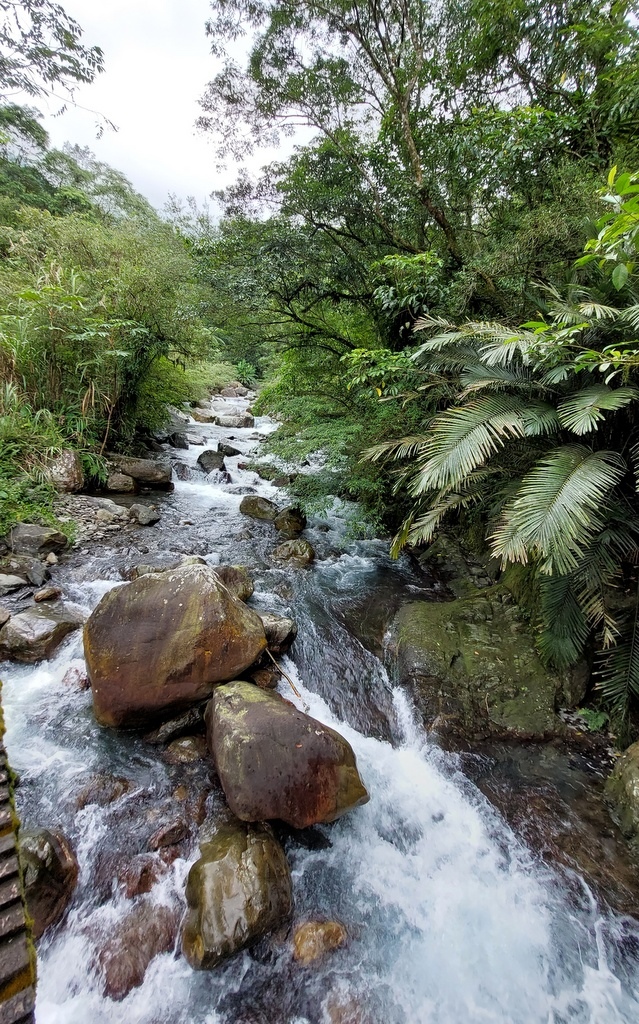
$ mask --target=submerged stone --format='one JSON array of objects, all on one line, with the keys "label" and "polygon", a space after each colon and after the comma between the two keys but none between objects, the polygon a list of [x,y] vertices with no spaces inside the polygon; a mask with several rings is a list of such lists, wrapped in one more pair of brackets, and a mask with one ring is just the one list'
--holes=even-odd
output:
[{"label": "submerged stone", "polygon": [[38,940],[45,931],[62,918],[72,898],[78,878],[79,866],[69,839],[59,830],[36,829],[22,831],[20,837],[20,853],[24,877],[25,896],[29,913],[33,921],[33,937]]}]

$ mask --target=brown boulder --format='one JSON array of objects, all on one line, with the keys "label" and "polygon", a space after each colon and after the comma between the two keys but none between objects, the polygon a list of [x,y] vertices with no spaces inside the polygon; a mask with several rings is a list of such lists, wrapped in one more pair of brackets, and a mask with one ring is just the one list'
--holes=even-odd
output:
[{"label": "brown boulder", "polygon": [[247,568],[241,565],[222,565],[215,567],[215,572],[225,585],[235,597],[242,601],[247,601],[252,595],[254,591],[254,584]]},{"label": "brown boulder", "polygon": [[76,797],[76,807],[80,810],[87,806],[92,804],[102,807],[107,806],[129,792],[132,787],[132,782],[124,777],[114,776],[104,773],[99,773],[91,778]]},{"label": "brown boulder", "polygon": [[202,736],[183,736],[172,741],[167,747],[164,753],[164,760],[171,764],[187,764],[202,760],[207,756],[207,747],[205,738]]},{"label": "brown boulder", "polygon": [[295,960],[307,965],[319,959],[327,953],[343,946],[347,940],[347,933],[345,927],[337,921],[312,921],[299,926],[295,931],[293,938],[293,955]]},{"label": "brown boulder", "polygon": [[286,563],[300,568],[308,566],[315,560],[315,551],[309,542],[305,540],[288,540],[274,549],[273,554],[273,558],[277,561]]},{"label": "brown boulder", "polygon": [[274,523],[275,528],[285,537],[289,539],[296,539],[305,528],[307,524],[306,516],[298,507],[290,506],[281,510],[275,518]]},{"label": "brown boulder", "polygon": [[149,720],[180,711],[210,696],[215,684],[232,678],[254,663],[267,644],[260,618],[232,595],[208,566],[186,565],[161,574],[143,576],[131,583],[108,592],[88,619],[84,633],[84,646],[96,717],[102,725],[128,727],[147,724]]},{"label": "brown boulder", "polygon": [[235,681],[216,688],[206,710],[207,740],[228,804],[235,815],[243,821],[283,820],[295,828],[303,828],[316,823],[333,821],[350,809],[368,801],[368,794],[361,781],[352,748],[340,734],[300,711],[278,694],[243,681]]},{"label": "brown boulder", "polygon": [[155,904],[147,899],[138,903],[127,915],[112,926],[110,937],[98,953],[97,959],[102,973],[104,994],[115,1000],[123,1000],[132,989],[141,985],[150,962],[155,956],[173,949],[177,935],[181,913],[179,908]]},{"label": "brown boulder", "polygon": [[68,539],[62,532],[50,527],[42,527],[32,524],[18,522],[4,539],[6,544],[14,554],[21,555],[42,556],[52,552],[62,551],[68,545]]},{"label": "brown boulder", "polygon": [[278,507],[270,500],[257,495],[247,495],[242,500],[240,504],[240,512],[248,517],[262,520],[273,521],[278,514]]},{"label": "brown boulder", "polygon": [[287,920],[292,910],[292,887],[289,867],[284,852],[268,827],[263,825],[253,826],[238,823],[221,828],[209,841],[201,843],[201,857],[190,870],[186,887],[188,914],[182,933],[182,949],[190,965],[197,969],[211,969],[240,950],[251,945]]},{"label": "brown boulder", "polygon": [[62,918],[71,900],[78,879],[79,867],[75,854],[67,837],[58,830],[37,829],[22,831],[20,837],[20,857],[23,871],[25,896],[29,914],[33,921],[33,936],[37,941],[47,929]]}]

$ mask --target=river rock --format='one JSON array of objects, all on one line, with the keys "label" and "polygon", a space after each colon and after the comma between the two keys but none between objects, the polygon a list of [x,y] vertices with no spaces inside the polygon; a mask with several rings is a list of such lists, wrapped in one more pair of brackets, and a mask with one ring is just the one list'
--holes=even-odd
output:
[{"label": "river rock", "polygon": [[188,834],[188,827],[185,821],[180,818],[165,823],[156,830],[149,839],[148,845],[150,850],[155,851],[180,843]]},{"label": "river rock", "polygon": [[0,561],[0,572],[11,574],[25,578],[28,582],[37,587],[41,587],[50,574],[47,568],[37,557],[26,555],[10,555]]},{"label": "river rock", "polygon": [[270,500],[257,495],[248,495],[241,500],[239,512],[251,518],[270,521],[274,520],[278,513],[278,507]]},{"label": "river rock", "polygon": [[352,808],[368,801],[368,794],[361,781],[352,748],[340,734],[300,711],[273,691],[261,689],[251,683],[237,680],[216,688],[206,710],[207,742],[230,808],[237,817],[245,821],[282,820],[297,828],[334,820]]},{"label": "river rock", "polygon": [[6,624],[10,620],[11,616],[11,612],[6,608],[0,605],[0,628]]},{"label": "river rock", "polygon": [[65,673],[62,679],[62,685],[70,689],[74,689],[82,692],[90,689],[90,684],[83,661],[81,664],[76,662],[76,664],[71,664]]},{"label": "river rock", "polygon": [[187,710],[180,715],[165,722],[161,726],[144,737],[145,741],[153,745],[161,745],[168,744],[177,738],[194,731],[204,730],[204,706],[200,705]]},{"label": "river rock", "polygon": [[210,408],[207,403],[207,408],[197,408],[192,411],[193,419],[197,422],[207,424],[216,424],[218,421],[218,417]]},{"label": "river rock", "polygon": [[218,425],[224,428],[250,428],[254,426],[254,417],[251,413],[245,412],[239,412],[235,414],[226,414],[218,415],[217,419]]},{"label": "river rock", "polygon": [[106,481],[105,487],[107,491],[118,493],[135,493],[137,490],[137,485],[132,476],[118,471],[109,474]]},{"label": "river rock", "polygon": [[171,447],[184,450],[189,448],[189,443],[187,435],[181,432],[175,432],[168,435],[167,442]]},{"label": "river rock", "polygon": [[211,969],[240,950],[250,946],[288,920],[292,910],[292,887],[289,867],[284,852],[267,825],[242,825],[238,823],[221,828],[210,841],[200,843],[201,856],[189,872],[186,888],[188,912],[182,935],[182,950],[190,965],[196,969]]},{"label": "river rock", "polygon": [[93,692],[94,712],[101,725],[133,727],[182,710],[209,697],[216,683],[230,679],[250,666],[267,646],[261,619],[232,595],[208,566],[186,565],[158,575],[143,576],[131,583],[107,592],[88,619],[84,635],[85,654]]},{"label": "river rock", "polygon": [[33,921],[33,938],[38,940],[47,929],[62,918],[72,898],[78,878],[79,868],[75,854],[68,838],[59,830],[36,829],[32,830],[22,830],[20,834],[20,851],[24,882],[24,890],[29,914]]},{"label": "river rock", "polygon": [[130,506],[130,516],[140,525],[144,526],[153,525],[159,521],[161,517],[159,511],[154,507],[136,503]]},{"label": "river rock", "polygon": [[34,602],[39,603],[51,600],[56,600],[62,596],[62,591],[59,587],[51,586],[47,586],[34,593]]},{"label": "river rock", "polygon": [[297,635],[298,630],[295,621],[290,618],[267,612],[259,613],[263,624],[267,640],[268,650],[274,655],[278,656],[284,654],[291,646]]},{"label": "river rock", "polygon": [[37,606],[29,608],[13,616],[0,632],[0,658],[4,657],[21,662],[32,663],[45,658],[50,658],[67,635],[81,626],[84,618],[77,612],[64,607]]},{"label": "river rock", "polygon": [[604,795],[611,816],[633,847],[635,853],[639,858],[639,742],[634,742],[619,758],[612,773],[606,781]]},{"label": "river rock", "polygon": [[178,738],[169,743],[163,755],[165,760],[171,764],[186,764],[193,763],[206,758],[207,754],[207,744],[204,736],[190,736],[186,735]]},{"label": "river rock", "polygon": [[154,903],[150,900],[140,900],[128,914],[111,925],[109,937],[99,950],[97,957],[102,976],[104,994],[110,998],[119,1001],[125,998],[132,989],[141,985],[150,962],[159,954],[171,951],[174,947],[178,931],[181,914],[181,908]]},{"label": "river rock", "polygon": [[187,425],[190,420],[190,416],[173,405],[167,405],[167,411],[173,423]]},{"label": "river rock", "polygon": [[0,573],[0,596],[4,596],[18,589],[27,585],[27,580],[23,577],[11,574]]},{"label": "river rock", "polygon": [[64,534],[53,528],[18,522],[4,539],[13,554],[37,556],[41,557],[51,552],[59,552],[67,548],[68,540]]},{"label": "river rock", "polygon": [[244,566],[240,565],[221,565],[215,567],[215,572],[233,596],[242,601],[247,601],[252,595],[254,591],[254,584],[248,569]]},{"label": "river rock", "polygon": [[311,565],[315,558],[315,552],[311,544],[305,540],[288,540],[274,549],[273,554],[273,558],[277,561],[289,564],[295,567],[301,568],[306,567]]},{"label": "river rock", "polygon": [[240,450],[228,443],[224,442],[220,442],[218,445],[218,451],[221,455],[230,457],[239,456],[242,454]]},{"label": "river rock", "polygon": [[537,655],[531,631],[505,587],[495,586],[450,602],[412,602],[399,609],[392,624],[389,650],[399,682],[409,687],[427,727],[446,734],[476,739],[488,736],[512,736],[536,740],[563,733],[564,727],[555,712],[556,707],[575,698],[574,674],[570,672],[548,672]]},{"label": "river rock", "polygon": [[76,798],[76,807],[80,810],[89,805],[96,805],[102,807],[108,806],[132,790],[132,781],[122,776],[115,776],[105,773],[98,773],[91,778],[78,794]]},{"label": "river rock", "polygon": [[118,471],[132,478],[138,483],[150,487],[165,489],[170,487],[172,473],[170,463],[166,461],[146,459],[125,456],[111,453],[108,458]]},{"label": "river rock", "polygon": [[326,954],[335,950],[345,945],[348,938],[346,928],[338,921],[311,921],[300,926],[295,930],[293,938],[293,953],[294,959],[306,965],[316,961]]},{"label": "river rock", "polygon": [[256,669],[250,672],[249,677],[256,685],[263,689],[273,689],[277,688],[279,682],[282,677],[280,672],[274,665],[270,665]]},{"label": "river rock", "polygon": [[217,452],[212,450],[206,450],[200,454],[197,460],[197,463],[205,473],[209,473],[213,471],[219,471],[225,469],[223,456]]},{"label": "river rock", "polygon": [[290,506],[281,510],[275,518],[274,523],[275,528],[285,537],[289,539],[296,539],[302,531],[306,528],[307,523],[306,516],[298,507]]},{"label": "river rock", "polygon": [[84,472],[81,458],[77,452],[70,450],[66,450],[53,460],[46,470],[47,479],[59,492],[76,493],[83,489],[85,481]]}]

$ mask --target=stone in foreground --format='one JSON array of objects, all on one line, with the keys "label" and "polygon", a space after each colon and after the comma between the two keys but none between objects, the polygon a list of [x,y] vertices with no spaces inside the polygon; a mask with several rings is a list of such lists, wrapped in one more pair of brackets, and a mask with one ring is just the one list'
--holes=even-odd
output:
[{"label": "stone in foreground", "polygon": [[84,618],[78,613],[65,607],[48,607],[40,605],[27,609],[13,616],[0,632],[0,657],[28,663],[50,658],[67,635],[81,626]]},{"label": "stone in foreground", "polygon": [[300,509],[294,506],[290,506],[281,510],[275,518],[274,523],[275,528],[287,539],[296,539],[306,527],[307,523],[306,517]]},{"label": "stone in foreground", "polygon": [[186,897],[189,909],[182,935],[182,950],[190,965],[196,969],[211,969],[234,954],[251,945],[286,921],[292,912],[292,889],[290,872],[284,852],[268,827],[263,825],[242,825],[238,823],[220,829],[210,841],[200,843],[201,856],[190,870],[186,887]]},{"label": "stone in foreground", "polygon": [[234,681],[216,689],[206,711],[207,740],[228,804],[235,815],[243,821],[283,820],[297,829],[334,820],[352,808],[368,801],[368,794],[360,779],[353,750],[340,734],[300,711],[273,691],[261,689],[252,683]]},{"label": "stone in foreground", "polygon": [[161,574],[143,576],[131,583],[108,592],[86,622],[84,648],[93,694],[94,712],[100,724],[116,727],[147,726],[162,716],[169,716],[209,697],[216,683],[231,679],[254,663],[266,646],[264,630],[257,614],[231,595],[210,567],[201,565],[185,565]]}]

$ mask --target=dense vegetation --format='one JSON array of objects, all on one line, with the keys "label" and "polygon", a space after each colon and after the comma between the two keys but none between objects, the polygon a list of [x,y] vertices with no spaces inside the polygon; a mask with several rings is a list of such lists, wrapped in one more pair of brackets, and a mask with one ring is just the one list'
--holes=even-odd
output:
[{"label": "dense vegetation", "polygon": [[[326,469],[297,479],[293,494],[310,510],[339,497],[354,499],[372,527],[396,534],[393,548],[430,543],[440,530],[451,530],[503,574],[532,615],[544,659],[559,666],[592,657],[599,682],[626,732],[639,686],[636,496],[639,296],[637,290],[639,71],[638,4],[634,2],[421,0],[212,0],[208,34],[221,68],[203,96],[200,127],[215,134],[221,154],[237,159],[299,131],[293,153],[217,194],[221,220],[175,201],[163,220],[119,174],[76,147],[52,153],[35,112],[6,103],[0,113],[0,251],[3,477],[6,522],[37,498],[37,470],[64,444],[78,447],[98,474],[100,453],[162,423],[166,401],[197,397],[193,360],[224,359],[245,379],[262,378],[260,407],[283,420],[270,446],[287,459],[323,451]],[[64,12],[46,1],[19,5],[1,2],[7,50],[13,12],[20,7],[38,53],[38,33],[54,32],[51,66],[33,70],[32,96],[54,82],[86,80],[101,69],[101,53],[81,47],[78,27],[56,36]],[[14,75],[31,74],[28,63],[0,63],[0,84],[7,97]],[[242,35],[249,55],[243,66],[234,58]],[[14,55],[27,45],[14,34]]]}]

